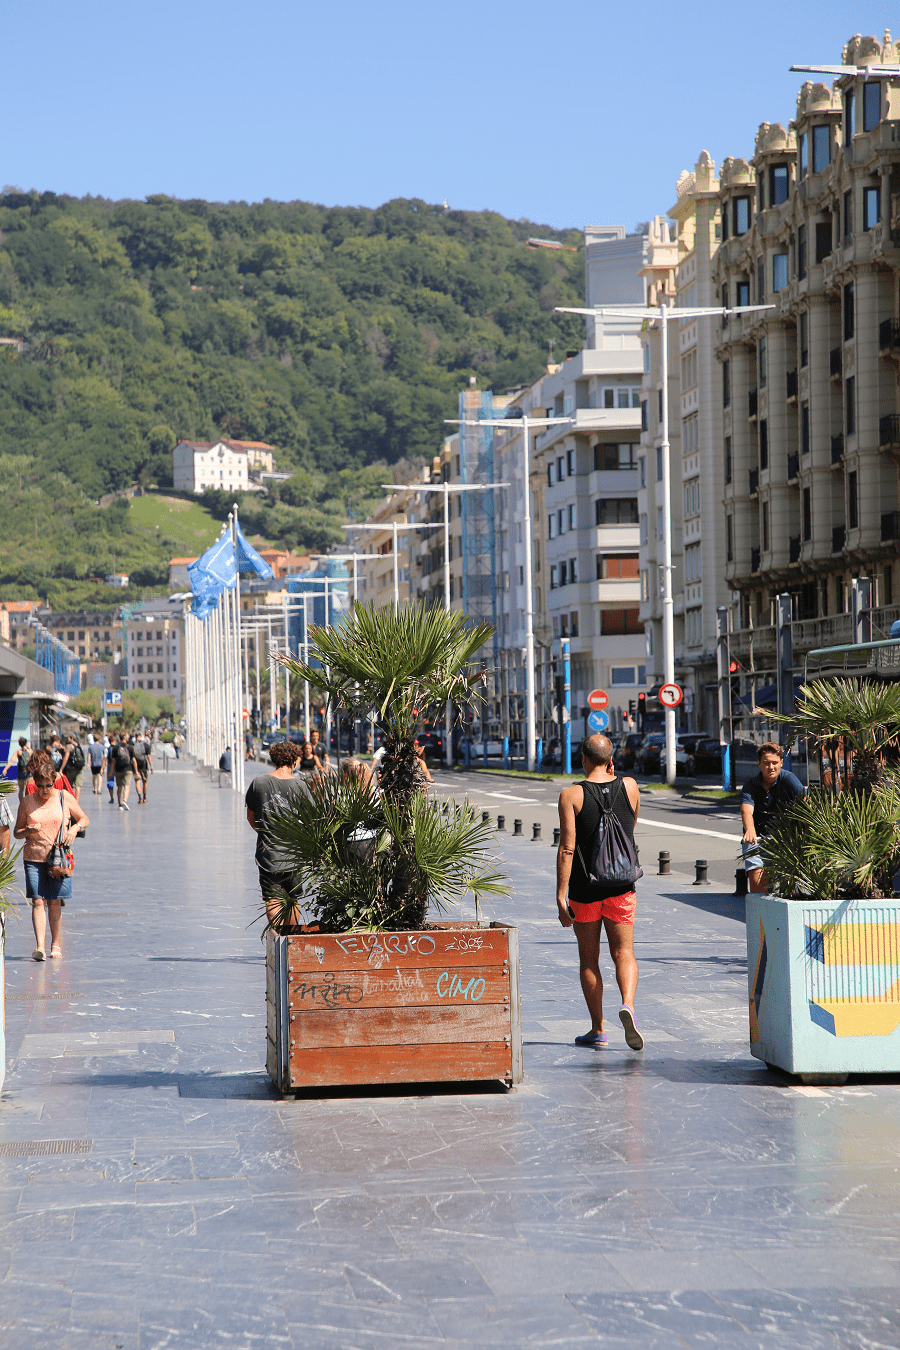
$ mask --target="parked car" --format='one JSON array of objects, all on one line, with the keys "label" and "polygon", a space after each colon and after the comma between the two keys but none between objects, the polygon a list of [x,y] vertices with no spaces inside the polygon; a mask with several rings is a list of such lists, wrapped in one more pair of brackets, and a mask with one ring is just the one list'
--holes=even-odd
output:
[{"label": "parked car", "polygon": [[[475,762],[484,759],[484,742],[479,739],[468,741],[470,762]],[[503,753],[503,742],[495,739],[489,739],[487,743],[487,755],[489,759],[502,759]],[[456,758],[458,762],[465,762],[465,753],[464,746],[466,742],[461,740],[457,749]]]},{"label": "parked car", "polygon": [[699,742],[705,738],[705,733],[679,733],[676,739],[676,775],[690,776],[694,774],[694,752]]},{"label": "parked car", "polygon": [[693,754],[695,774],[714,773],[720,773],[722,768],[722,747],[718,739],[706,738],[698,741]]},{"label": "parked car", "polygon": [[644,738],[639,733],[631,733],[624,737],[614,752],[614,767],[621,772],[635,769],[635,755]]},{"label": "parked car", "polygon": [[423,750],[426,762],[440,760],[443,756],[443,737],[440,733],[433,731],[427,731],[418,733],[417,739]]},{"label": "parked car", "polygon": [[635,772],[645,774],[659,773],[661,759],[665,752],[666,737],[664,733],[657,732],[646,735],[635,752],[634,763]]},{"label": "parked car", "polygon": [[287,736],[282,732],[272,732],[263,736],[261,740],[261,756],[271,762],[269,752],[273,744],[287,740]]}]

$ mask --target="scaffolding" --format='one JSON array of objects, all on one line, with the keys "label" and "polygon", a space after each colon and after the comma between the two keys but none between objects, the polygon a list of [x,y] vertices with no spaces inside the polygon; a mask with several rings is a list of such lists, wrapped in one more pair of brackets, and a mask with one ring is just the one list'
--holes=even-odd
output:
[{"label": "scaffolding", "polygon": [[[473,622],[493,625],[494,632],[490,647],[482,648],[482,658],[497,666],[499,647],[497,627],[495,492],[461,492],[462,602],[464,611]],[[466,420],[492,419],[493,415],[492,392],[469,389],[460,393],[460,477],[462,484],[489,484],[494,482],[493,428],[468,426]]]},{"label": "scaffolding", "polygon": [[80,658],[55,637],[38,621],[34,619],[36,655],[35,659],[38,665],[52,674],[54,678],[54,686],[57,693],[72,697],[81,692]]}]

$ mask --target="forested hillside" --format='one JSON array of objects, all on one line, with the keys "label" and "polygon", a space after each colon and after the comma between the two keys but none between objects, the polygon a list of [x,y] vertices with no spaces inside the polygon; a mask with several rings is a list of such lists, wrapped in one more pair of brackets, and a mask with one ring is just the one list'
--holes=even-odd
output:
[{"label": "forested hillside", "polygon": [[[71,526],[113,550],[125,510],[99,521],[92,500],[136,480],[164,488],[171,482],[170,451],[176,437],[211,439],[219,435],[267,441],[278,447],[280,467],[299,471],[275,501],[254,513],[257,530],[289,543],[318,545],[332,537],[351,496],[369,498],[382,471],[358,475],[355,470],[434,454],[468,375],[498,390],[535,376],[546,359],[549,338],[560,348],[580,345],[581,321],[552,313],[556,304],[579,304],[583,293],[581,236],[487,213],[448,212],[420,201],[393,201],[378,209],[327,208],[304,203],[220,204],[155,197],[139,203],[6,191],[0,195],[0,336],[25,339],[25,351],[0,350],[0,582],[6,586],[23,564],[29,581],[96,574],[97,565],[66,547]],[[533,233],[562,239],[577,251],[531,250],[523,242]],[[35,519],[48,512],[61,523],[55,544]],[[147,564],[158,569],[165,548],[148,549]]]}]

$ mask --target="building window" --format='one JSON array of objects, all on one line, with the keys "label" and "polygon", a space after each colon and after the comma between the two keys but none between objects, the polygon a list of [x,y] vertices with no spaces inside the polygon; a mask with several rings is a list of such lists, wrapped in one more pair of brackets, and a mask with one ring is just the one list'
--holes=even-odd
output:
[{"label": "building window", "polygon": [[869,231],[879,221],[880,213],[880,193],[878,187],[865,187],[863,191],[863,231]]},{"label": "building window", "polygon": [[739,197],[734,200],[733,207],[734,231],[735,236],[741,236],[748,232],[750,225],[750,197]]},{"label": "building window", "polygon": [[723,407],[729,407],[731,402],[731,378],[730,361],[726,360],[722,364],[723,387]]},{"label": "building window", "polygon": [[768,467],[768,428],[766,419],[761,419],[759,423],[759,432],[758,436],[759,450],[759,465],[760,471],[765,471]]},{"label": "building window", "polygon": [[685,642],[687,646],[692,647],[699,645],[702,640],[702,611],[698,608],[694,608],[685,611]]},{"label": "building window", "polygon": [[811,522],[811,490],[808,486],[803,489],[802,500],[803,534],[803,539],[807,541],[811,539],[812,535]]},{"label": "building window", "polygon": [[772,258],[773,292],[776,293],[788,285],[788,257],[787,253],[775,253]]},{"label": "building window", "polygon": [[858,475],[856,471],[853,471],[848,474],[848,526],[851,530],[857,528],[859,523],[858,514]]},{"label": "building window", "polygon": [[883,579],[883,604],[888,605],[893,605],[893,578],[892,565],[888,564],[884,566]]},{"label": "building window", "polygon": [[634,686],[636,682],[635,675],[635,668],[633,667],[610,667],[610,681],[613,686]]},{"label": "building window", "polygon": [[648,400],[641,400],[641,430],[646,433],[649,429]]},{"label": "building window", "polygon": [[830,162],[831,142],[829,124],[821,124],[812,127],[812,173],[818,173],[824,170]]},{"label": "building window", "polygon": [[769,548],[769,506],[768,502],[763,502],[761,511],[762,537],[762,548],[764,552],[768,552]]},{"label": "building window", "polygon": [[853,338],[855,329],[855,300],[854,283],[851,282],[843,287],[843,335],[845,341]]},{"label": "building window", "polygon": [[551,488],[555,485],[555,465],[553,461],[549,461],[547,467],[547,471],[548,487]]},{"label": "building window", "polygon": [[763,255],[760,255],[757,261],[757,303],[762,303],[765,299],[765,260]]},{"label": "building window", "polygon": [[845,91],[844,100],[844,124],[843,129],[844,145],[849,146],[851,139],[854,134],[854,94],[852,89]]},{"label": "building window", "polygon": [[806,278],[807,268],[807,227],[803,225],[798,228],[797,245],[797,268],[798,280],[802,281]]},{"label": "building window", "polygon": [[702,575],[701,556],[701,544],[693,544],[686,547],[684,551],[684,578],[686,583],[692,583],[700,580]]},{"label": "building window", "polygon": [[817,222],[815,226],[815,236],[816,262],[820,263],[830,256],[833,250],[833,228],[830,218],[829,220]]},{"label": "building window", "polygon": [[749,282],[745,281],[738,281],[736,285],[736,306],[739,308],[749,306],[750,302],[750,293]]},{"label": "building window", "polygon": [[559,570],[557,564],[552,564],[550,568],[550,591],[557,589],[559,582]]},{"label": "building window", "polygon": [[566,465],[567,473],[570,477],[575,475],[575,449],[568,449],[566,457],[567,464]]},{"label": "building window", "polygon": [[579,611],[575,611],[570,613],[570,635],[573,637],[579,637]]},{"label": "building window", "polygon": [[855,408],[855,376],[846,378],[845,386],[846,434],[849,436],[855,434],[856,429]]},{"label": "building window", "polygon": [[555,513],[550,513],[548,517],[548,538],[551,540],[555,538],[557,533],[557,518]]},{"label": "building window", "polygon": [[801,180],[806,177],[808,169],[807,138],[804,134],[798,138],[798,178]]},{"label": "building window", "polygon": [[648,515],[645,513],[640,515],[640,544],[646,547],[649,543],[649,536]]},{"label": "building window", "polygon": [[877,80],[865,83],[863,91],[863,131],[871,131],[877,126],[881,118],[881,82]]},{"label": "building window", "polygon": [[733,519],[732,515],[726,515],[726,560],[730,562],[734,560],[734,542]]},{"label": "building window", "polygon": [[640,571],[640,591],[642,603],[649,600],[649,572],[645,569]]},{"label": "building window", "polygon": [[627,498],[613,499],[598,499],[595,503],[595,524],[599,526],[608,525],[624,524],[633,525],[638,523],[637,498]]},{"label": "building window", "polygon": [[810,449],[810,408],[808,403],[803,403],[801,410],[801,451],[803,455],[808,454]]},{"label": "building window", "polygon": [[560,536],[566,533],[567,525],[567,513],[566,508],[560,508],[557,513],[558,519],[558,532]]},{"label": "building window", "polygon": [[724,442],[724,481],[727,486],[732,482],[733,463],[732,446],[732,439],[729,435]]},{"label": "building window", "polygon": [[690,480],[684,484],[684,515],[686,519],[700,515],[700,478]]},{"label": "building window", "polygon": [[577,527],[576,520],[576,504],[570,504],[568,508],[568,531],[575,531]]},{"label": "building window", "polygon": [[721,212],[721,237],[723,242],[727,241],[730,233],[729,224],[729,213],[727,202]]},{"label": "building window", "polygon": [[596,561],[596,576],[598,580],[626,579],[631,580],[638,578],[639,570],[639,555],[635,553],[597,554]]},{"label": "building window", "polygon": [[607,609],[601,610],[601,635],[606,636],[635,635],[643,632],[643,628],[638,619],[639,612],[637,608],[628,608],[626,609]]},{"label": "building window", "polygon": [[806,367],[808,363],[809,327],[809,316],[808,311],[802,311],[800,315],[799,322],[800,360],[801,367]]},{"label": "building window", "polygon": [[636,453],[637,447],[633,444],[600,444],[594,445],[594,470],[619,471],[634,470],[637,466]]},{"label": "building window", "polygon": [[565,477],[565,456],[559,456],[556,463],[557,477],[557,481],[560,482],[564,481]]},{"label": "building window", "polygon": [[662,506],[658,506],[657,511],[656,534],[656,539],[660,541],[664,541],[664,515]]},{"label": "building window", "polygon": [[760,388],[767,388],[767,341],[764,336],[760,338],[758,346],[758,379]]},{"label": "building window", "polygon": [[853,233],[853,197],[852,190],[847,190],[843,196],[843,235],[845,243],[849,242]]},{"label": "building window", "polygon": [[771,207],[776,207],[787,201],[789,182],[789,170],[786,164],[774,165],[770,167],[769,182],[769,203]]}]

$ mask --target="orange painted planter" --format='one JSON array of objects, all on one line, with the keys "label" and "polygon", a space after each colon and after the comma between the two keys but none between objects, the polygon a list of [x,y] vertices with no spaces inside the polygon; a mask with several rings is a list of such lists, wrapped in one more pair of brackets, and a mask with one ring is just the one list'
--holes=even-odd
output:
[{"label": "orange painted planter", "polygon": [[311,931],[267,938],[267,1071],[282,1092],[340,1085],[479,1080],[499,1080],[511,1085],[523,1080],[517,929],[500,923],[485,927],[462,923],[448,923],[413,932],[323,934]]}]

